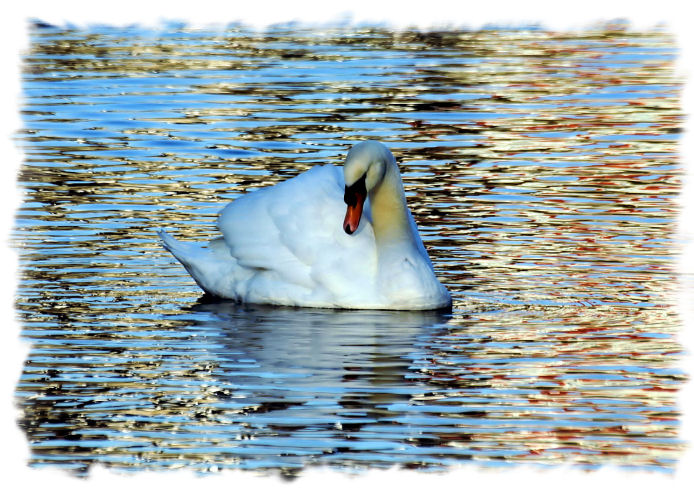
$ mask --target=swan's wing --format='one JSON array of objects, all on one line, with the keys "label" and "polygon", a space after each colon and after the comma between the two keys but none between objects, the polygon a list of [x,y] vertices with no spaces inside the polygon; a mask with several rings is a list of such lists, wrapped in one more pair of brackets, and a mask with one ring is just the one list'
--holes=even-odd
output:
[{"label": "swan's wing", "polygon": [[341,170],[331,165],[316,167],[294,178],[269,188],[261,189],[237,199],[222,211],[218,223],[226,244],[240,265],[255,269],[274,285],[299,286],[314,291],[325,287],[335,295],[349,294],[360,276],[371,273],[375,276],[375,251],[373,231],[367,217],[363,219],[359,230],[350,237],[342,229],[345,207],[343,200],[344,185]]}]

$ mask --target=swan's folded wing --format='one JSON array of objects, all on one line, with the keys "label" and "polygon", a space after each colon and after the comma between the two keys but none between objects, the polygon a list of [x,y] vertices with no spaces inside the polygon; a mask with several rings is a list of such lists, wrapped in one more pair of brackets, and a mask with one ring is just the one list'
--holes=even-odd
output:
[{"label": "swan's folded wing", "polygon": [[350,267],[358,267],[353,261],[376,262],[363,251],[373,249],[373,233],[367,219],[359,232],[349,237],[342,229],[345,207],[342,198],[344,187],[340,169],[331,165],[316,167],[294,178],[271,187],[258,190],[239,198],[220,212],[219,227],[232,254],[242,266],[272,273],[277,281],[313,289],[329,281],[341,285]]}]

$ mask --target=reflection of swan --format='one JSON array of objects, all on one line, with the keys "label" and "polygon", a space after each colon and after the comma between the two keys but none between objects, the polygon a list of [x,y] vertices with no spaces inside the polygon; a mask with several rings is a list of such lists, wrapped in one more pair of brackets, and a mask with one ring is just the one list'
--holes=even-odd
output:
[{"label": "reflection of swan", "polygon": [[224,237],[210,242],[208,248],[178,242],[163,231],[159,232],[164,246],[180,261],[202,289],[215,296],[251,303],[336,308],[422,310],[450,307],[450,293],[438,282],[407,205],[399,171],[393,155],[385,146],[376,142],[364,142],[354,146],[347,155],[343,173],[331,165],[319,166],[281,184],[245,195],[223,208],[218,223]]},{"label": "reflection of swan", "polygon": [[212,338],[219,345],[219,361],[234,362],[238,359],[253,359],[262,373],[275,373],[277,377],[292,376],[287,384],[338,386],[342,383],[334,378],[344,375],[343,370],[352,366],[361,367],[365,372],[386,367],[380,361],[398,371],[400,377],[405,376],[412,364],[411,358],[420,348],[416,347],[421,334],[430,335],[444,327],[451,314],[438,311],[333,310],[313,308],[291,308],[241,304],[228,301],[211,301],[194,304],[196,336]]},{"label": "reflection of swan", "polygon": [[375,421],[404,415],[401,409],[391,404],[410,404],[413,397],[436,388],[421,382],[429,376],[419,370],[430,365],[428,358],[432,340],[447,332],[450,313],[438,311],[337,310],[333,309],[275,307],[234,303],[229,300],[192,305],[194,313],[186,331],[200,346],[201,355],[213,368],[205,383],[224,394],[218,404],[232,408],[223,415],[226,427],[244,432],[256,441],[238,442],[249,447],[281,446],[277,450],[284,453],[282,438],[289,444],[289,452],[296,449],[295,441],[303,439],[308,447],[313,447],[313,441],[319,441],[319,455],[325,450],[339,452],[338,447],[365,451],[363,438],[353,436],[362,425],[367,433]]}]

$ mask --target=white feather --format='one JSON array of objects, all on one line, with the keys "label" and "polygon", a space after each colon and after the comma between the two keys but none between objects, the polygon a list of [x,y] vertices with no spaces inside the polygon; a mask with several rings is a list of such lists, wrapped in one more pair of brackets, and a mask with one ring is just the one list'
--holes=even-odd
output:
[{"label": "white feather", "polygon": [[222,209],[217,223],[224,238],[214,240],[206,247],[178,242],[163,231],[159,232],[163,245],[180,261],[202,289],[212,295],[242,302],[297,306],[363,309],[390,309],[413,310],[433,309],[450,306],[450,295],[438,281],[405,203],[406,223],[410,239],[377,244],[371,212],[367,205],[358,230],[349,236],[342,227],[346,206],[343,200],[345,178],[340,168],[330,165],[315,167],[298,176],[268,188],[263,188],[240,197]]}]

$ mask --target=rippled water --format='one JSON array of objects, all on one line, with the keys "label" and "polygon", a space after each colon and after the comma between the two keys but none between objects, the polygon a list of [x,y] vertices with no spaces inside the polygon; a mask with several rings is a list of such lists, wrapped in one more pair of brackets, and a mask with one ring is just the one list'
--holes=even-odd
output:
[{"label": "rippled water", "polygon": [[[683,350],[675,337],[681,324],[675,305],[675,199],[680,189],[677,138],[683,124],[673,42],[666,32],[631,32],[609,25],[576,34],[530,29],[419,33],[371,29],[276,27],[260,34],[238,26],[215,32],[172,24],[159,29],[97,27],[70,29],[39,24],[33,27],[24,73],[24,128],[16,137],[27,158],[17,177],[25,195],[12,240],[22,259],[16,306],[31,350],[16,388],[22,426],[32,450],[30,465],[60,467],[84,474],[96,462],[121,470],[191,468],[203,472],[235,467],[296,474],[309,465],[324,464],[349,470],[393,466],[416,469],[447,469],[456,465],[569,464],[588,468],[607,465],[672,472],[682,449],[676,396],[685,376],[675,367]],[[214,238],[216,213],[239,194],[286,179],[316,164],[340,163],[351,143],[367,138],[383,140],[399,160],[410,204],[439,276],[455,296],[452,314],[269,308],[205,302],[191,278],[158,244],[154,230],[163,227],[189,240]]]}]

